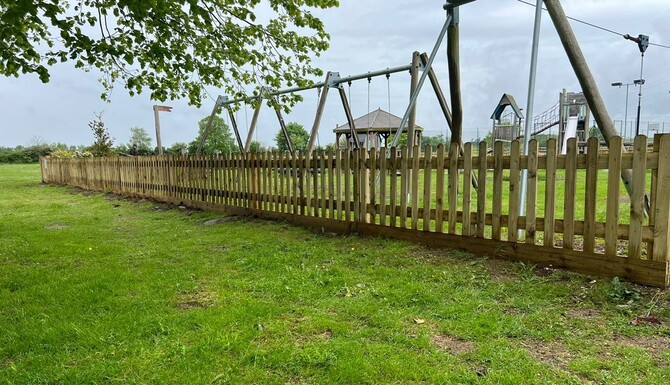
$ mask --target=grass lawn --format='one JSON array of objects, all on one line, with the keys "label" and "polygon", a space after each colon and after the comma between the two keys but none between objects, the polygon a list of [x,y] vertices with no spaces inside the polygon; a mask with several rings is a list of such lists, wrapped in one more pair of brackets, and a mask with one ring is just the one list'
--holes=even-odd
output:
[{"label": "grass lawn", "polygon": [[[531,266],[490,260],[455,251],[429,249],[390,240],[312,234],[303,229],[280,223],[238,218],[209,226],[204,222],[222,215],[40,184],[38,165],[0,165],[0,384],[393,384],[472,383],[492,384],[589,383],[670,384],[670,292]],[[630,323],[636,316],[655,315],[662,325],[641,320],[636,326]]]}]

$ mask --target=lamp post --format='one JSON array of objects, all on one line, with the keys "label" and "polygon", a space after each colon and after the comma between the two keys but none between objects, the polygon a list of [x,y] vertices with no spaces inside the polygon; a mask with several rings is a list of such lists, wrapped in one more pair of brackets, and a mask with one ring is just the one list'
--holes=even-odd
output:
[{"label": "lamp post", "polygon": [[639,86],[638,101],[637,111],[636,124],[636,136],[639,135],[640,121],[641,104],[642,90],[642,86],[645,82],[645,80],[643,79],[636,79],[638,80],[634,80],[634,84]]},{"label": "lamp post", "polygon": [[[623,131],[623,135],[624,139],[627,128],[627,122],[629,93],[629,85],[640,85],[645,83],[644,79],[637,79],[630,83],[625,83],[619,82],[611,83],[611,86],[615,87],[619,87],[626,86],[626,92],[625,113]],[[639,126],[640,104],[640,100],[639,98],[638,103],[637,117],[636,119],[637,123],[636,128],[636,137],[639,133]]]},{"label": "lamp post", "polygon": [[634,83],[628,83],[624,84],[621,82],[615,82],[617,83],[612,83],[612,87],[617,87],[621,88],[622,86],[626,86],[626,109],[624,110],[623,127],[623,131],[622,135],[625,139],[626,135],[626,128],[628,125],[628,87],[632,85]]},{"label": "lamp post", "polygon": [[629,98],[629,86],[634,84],[632,83],[628,83],[616,82],[611,84],[611,86],[615,87],[619,87],[619,88],[625,85],[626,87],[625,111],[623,130],[622,136],[625,138],[625,135],[627,127],[628,102]]}]

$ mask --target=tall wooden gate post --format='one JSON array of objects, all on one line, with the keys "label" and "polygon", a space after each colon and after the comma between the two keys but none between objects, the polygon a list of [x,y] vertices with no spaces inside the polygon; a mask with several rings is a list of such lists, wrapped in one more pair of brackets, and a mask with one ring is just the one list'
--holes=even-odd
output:
[{"label": "tall wooden gate post", "polygon": [[654,230],[653,259],[657,261],[666,262],[670,262],[670,199],[667,198],[670,196],[670,134],[660,135],[659,144],[658,174],[657,178],[656,189],[654,196],[655,202],[654,209]]}]

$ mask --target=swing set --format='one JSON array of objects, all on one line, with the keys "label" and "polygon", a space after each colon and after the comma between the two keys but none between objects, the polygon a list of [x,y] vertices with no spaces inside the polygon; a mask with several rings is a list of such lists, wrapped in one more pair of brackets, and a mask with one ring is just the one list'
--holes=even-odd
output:
[{"label": "swing set", "polygon": [[[451,114],[437,77],[431,66],[433,62],[426,53],[413,52],[411,64],[342,77],[339,72],[329,71],[326,75],[325,80],[305,87],[296,87],[273,91],[263,88],[260,96],[243,98],[232,100],[225,96],[218,96],[197,150],[197,154],[201,154],[206,139],[209,134],[212,122],[214,118],[223,107],[227,112],[240,152],[245,153],[250,151],[253,138],[256,130],[263,99],[268,100],[273,100],[275,113],[282,133],[286,139],[288,150],[293,152],[294,148],[289,136],[278,98],[279,95],[316,89],[318,99],[315,116],[310,132],[306,151],[312,152],[318,139],[318,132],[330,89],[333,88],[337,90],[350,131],[347,136],[351,138],[352,146],[357,149],[362,147],[351,111],[351,86],[354,81],[367,80],[368,84],[368,111],[370,107],[370,83],[374,77],[386,76],[388,104],[390,110],[390,76],[395,73],[410,72],[411,91],[415,91],[419,83],[419,72],[425,73],[421,78],[429,77],[437,99],[448,123],[451,119]],[[241,136],[235,116],[231,107],[241,103],[247,103],[252,99],[260,99],[252,117],[244,144]],[[416,117],[414,105],[412,105],[395,133],[394,140],[396,146],[402,132],[407,132],[408,146],[412,146],[420,140],[415,133]],[[348,96],[344,84],[348,85]]]}]

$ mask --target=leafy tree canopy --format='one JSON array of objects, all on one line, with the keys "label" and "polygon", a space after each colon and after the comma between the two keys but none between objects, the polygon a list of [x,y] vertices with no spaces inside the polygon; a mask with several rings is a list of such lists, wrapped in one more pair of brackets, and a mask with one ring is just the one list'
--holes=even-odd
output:
[{"label": "leafy tree canopy", "polygon": [[[206,139],[202,151],[203,154],[213,154],[218,151],[223,153],[238,152],[239,149],[226,122],[221,117],[215,116],[211,126],[209,134]],[[206,117],[198,122],[199,127],[198,134],[196,139],[189,143],[188,150],[190,154],[195,154],[210,117]]]},{"label": "leafy tree canopy", "polygon": [[442,134],[440,134],[436,136],[428,136],[424,135],[422,138],[422,147],[425,147],[426,145],[430,145],[433,150],[437,150],[439,144],[444,144],[446,148],[449,148],[450,142],[450,141],[449,137],[446,137]]},{"label": "leafy tree canopy", "polygon": [[[305,128],[298,123],[294,122],[289,122],[286,126],[287,131],[293,147],[293,150],[304,150],[307,146],[309,138],[309,134]],[[276,134],[275,139],[276,144],[279,151],[287,151],[289,150],[287,142],[283,132],[281,130]]]},{"label": "leafy tree canopy", "polygon": [[249,151],[252,152],[257,153],[266,151],[268,150],[264,147],[263,146],[261,142],[256,140],[254,140],[250,143],[250,147]]},{"label": "leafy tree canopy", "polygon": [[182,150],[188,150],[188,146],[186,143],[182,142],[176,142],[168,148],[166,152],[169,154],[174,155],[180,155],[182,154]]},{"label": "leafy tree canopy", "polygon": [[152,153],[152,139],[145,129],[140,127],[130,127],[131,135],[128,144],[128,148],[132,148],[134,144],[137,148],[137,150],[139,155],[147,155]]},{"label": "leafy tree canopy", "polygon": [[[71,61],[77,68],[101,70],[105,75],[101,80],[105,88],[102,98],[107,99],[114,83],[121,83],[131,95],[149,89],[153,100],[161,101],[186,97],[191,104],[199,106],[203,98],[205,85],[223,88],[227,94],[240,97],[249,85],[262,85],[272,89],[307,84],[306,75],[321,75],[321,71],[310,64],[311,57],[327,49],[329,36],[325,31],[322,21],[310,12],[314,9],[339,6],[338,0],[173,0],[151,1],[111,0],[82,0],[70,1],[48,0],[32,1],[0,0],[0,75],[36,74],[44,83],[49,81],[51,67],[57,63]],[[288,105],[299,100],[299,96],[288,95],[281,100]]]}]

